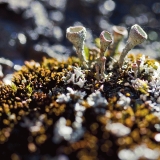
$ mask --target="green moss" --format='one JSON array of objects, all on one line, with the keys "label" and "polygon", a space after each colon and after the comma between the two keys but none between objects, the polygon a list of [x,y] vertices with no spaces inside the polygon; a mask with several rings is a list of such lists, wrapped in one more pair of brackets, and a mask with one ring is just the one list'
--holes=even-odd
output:
[{"label": "green moss", "polygon": [[12,82],[11,86],[14,92],[18,91],[17,90],[17,86],[13,83]]},{"label": "green moss", "polygon": [[32,84],[28,84],[26,87],[26,88],[28,92],[28,94],[30,97],[33,91],[32,87],[30,85]]}]

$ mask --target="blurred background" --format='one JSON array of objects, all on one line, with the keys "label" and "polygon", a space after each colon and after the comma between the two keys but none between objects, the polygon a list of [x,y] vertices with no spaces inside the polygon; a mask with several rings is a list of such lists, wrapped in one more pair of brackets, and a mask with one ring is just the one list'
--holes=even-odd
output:
[{"label": "blurred background", "polygon": [[145,30],[148,35],[148,41],[137,47],[143,49],[143,53],[155,58],[159,59],[160,55],[160,1],[158,0],[86,0],[0,0],[0,69],[2,69],[1,78],[10,73],[14,70],[18,70],[23,65],[25,60],[29,60],[33,59],[36,61],[40,61],[43,56],[50,57],[55,57],[59,59],[75,54],[71,43],[65,38],[66,27],[77,25],[84,25],[87,29],[87,37],[86,44],[91,45],[95,38],[99,36],[100,32],[103,30],[111,31],[113,25],[118,25],[125,26],[128,31],[133,24],[137,23]]}]

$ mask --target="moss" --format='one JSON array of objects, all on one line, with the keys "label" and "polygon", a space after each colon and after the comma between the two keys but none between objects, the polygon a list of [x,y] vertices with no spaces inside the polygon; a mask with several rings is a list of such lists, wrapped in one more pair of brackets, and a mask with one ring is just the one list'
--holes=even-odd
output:
[{"label": "moss", "polygon": [[[38,63],[34,61],[26,62],[20,71],[14,73],[12,86],[0,83],[0,148],[1,152],[0,155],[3,160],[10,159],[16,154],[22,159],[30,158],[34,155],[43,158],[49,156],[54,157],[57,155],[65,154],[71,159],[120,159],[120,153],[127,149],[131,152],[135,152],[137,159],[143,159],[145,155],[141,152],[141,156],[136,153],[136,149],[140,148],[140,150],[147,149],[158,155],[156,158],[160,158],[159,152],[160,150],[159,140],[156,136],[160,131],[160,120],[157,114],[159,114],[159,105],[158,98],[160,97],[159,88],[159,64],[156,60],[152,60],[142,54],[129,54],[125,61],[120,71],[117,65],[111,67],[111,63],[106,63],[106,77],[98,82],[95,76],[95,69],[92,63],[88,69],[83,68],[79,59],[75,57],[71,57],[66,61],[60,62],[55,59],[51,59],[44,58],[42,62]],[[75,78],[77,78],[79,73],[86,81],[82,87],[71,82],[67,83],[63,80],[67,77],[68,73],[72,74],[76,74]],[[138,74],[136,78],[132,69],[132,64],[139,60],[141,60],[138,70]],[[94,63],[96,55],[100,51],[92,49],[88,49],[90,58],[93,56],[90,60]],[[80,68],[80,70],[75,71],[75,68]]]}]

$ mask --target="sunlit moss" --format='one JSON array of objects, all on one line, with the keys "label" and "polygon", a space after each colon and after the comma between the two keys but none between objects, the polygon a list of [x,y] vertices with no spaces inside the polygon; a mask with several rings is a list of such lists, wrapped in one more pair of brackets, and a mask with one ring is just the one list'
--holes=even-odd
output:
[{"label": "sunlit moss", "polygon": [[[15,153],[21,156],[37,153],[41,156],[44,153],[55,158],[56,154],[65,154],[71,159],[118,159],[118,153],[126,149],[133,151],[140,146],[140,150],[145,146],[153,151],[160,151],[160,147],[157,141],[158,139],[155,135],[160,133],[160,120],[157,114],[159,114],[159,104],[158,97],[160,97],[159,88],[159,62],[141,54],[130,54],[125,58],[124,63],[121,69],[116,65],[111,65],[114,63],[107,62],[105,68],[106,77],[97,81],[95,74],[95,69],[94,64],[100,53],[99,48],[86,48],[88,59],[90,61],[89,68],[85,69],[77,57],[69,57],[68,60],[61,62],[53,58],[44,58],[42,62],[38,63],[34,61],[26,62],[22,69],[13,74],[13,85],[6,85],[0,82],[0,146],[1,151],[0,155],[4,160],[7,153],[11,157],[15,157]],[[82,87],[74,83],[85,77],[85,82]],[[135,77],[133,66],[137,62],[137,77]],[[73,81],[66,83],[68,78]],[[21,148],[25,150],[23,154]],[[74,74],[73,79],[70,77]],[[144,159],[143,156],[138,158]],[[50,150],[47,146],[51,146]]]}]

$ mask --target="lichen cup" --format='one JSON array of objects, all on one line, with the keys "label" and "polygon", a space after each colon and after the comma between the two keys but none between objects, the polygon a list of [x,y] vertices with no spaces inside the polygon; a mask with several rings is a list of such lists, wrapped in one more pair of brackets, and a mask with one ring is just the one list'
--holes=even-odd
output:
[{"label": "lichen cup", "polygon": [[110,32],[106,31],[102,31],[99,38],[100,38],[100,42],[101,48],[100,47],[101,51],[100,55],[102,58],[102,55],[103,57],[105,52],[113,41],[113,38]]},{"label": "lichen cup", "polygon": [[97,59],[96,70],[96,77],[98,80],[104,78],[105,76],[105,69],[106,57],[104,55],[106,51],[110,45],[113,41],[113,38],[110,32],[106,31],[102,31],[99,38],[100,38],[100,46],[101,44],[100,52],[100,56],[98,60]]},{"label": "lichen cup", "polygon": [[84,44],[86,37],[86,28],[82,26],[73,26],[75,27],[71,27],[67,28],[66,32],[66,36],[69,41],[73,44],[76,49],[76,51],[83,65],[87,68],[88,66],[87,67],[87,62],[85,58],[84,49]]},{"label": "lichen cup", "polygon": [[137,24],[136,24],[131,27],[129,35],[126,46],[125,46],[119,59],[119,67],[122,67],[123,62],[125,57],[129,51],[137,45],[143,43],[147,38],[148,37],[144,30]]},{"label": "lichen cup", "polygon": [[114,43],[110,46],[109,51],[111,57],[112,57],[116,56],[114,55],[117,54],[118,48],[121,41],[126,37],[127,37],[128,33],[127,29],[125,27],[119,26],[114,26],[112,27],[113,33],[113,35]]}]

